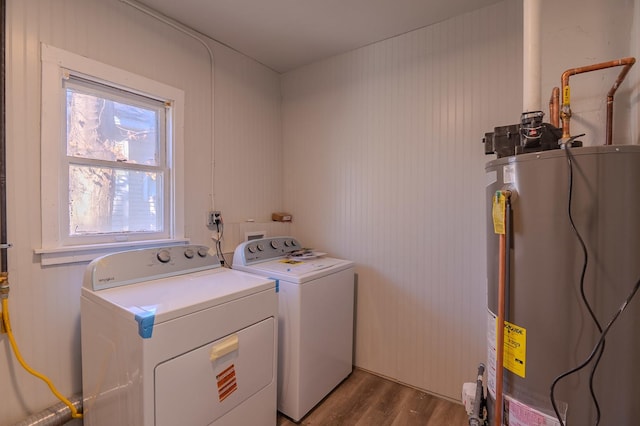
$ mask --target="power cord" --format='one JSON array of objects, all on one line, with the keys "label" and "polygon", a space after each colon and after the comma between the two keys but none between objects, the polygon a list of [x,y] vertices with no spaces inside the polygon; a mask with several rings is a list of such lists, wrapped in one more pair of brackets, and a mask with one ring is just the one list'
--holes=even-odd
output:
[{"label": "power cord", "polygon": [[580,280],[580,289],[581,297],[587,309],[601,336],[588,358],[580,365],[557,376],[552,383],[550,391],[550,399],[557,418],[562,426],[565,426],[558,409],[555,398],[555,387],[559,381],[570,375],[579,371],[588,365],[597,354],[596,360],[591,370],[589,377],[589,389],[596,411],[596,419],[595,426],[599,425],[601,417],[601,412],[593,384],[594,377],[605,348],[605,337],[611,327],[635,295],[640,285],[640,280],[637,282],[632,291],[618,311],[603,330],[591,306],[586,297],[584,290],[584,282],[588,261],[588,254],[586,245],[574,222],[571,208],[572,204],[573,182],[573,170],[572,155],[569,148],[573,139],[564,144],[565,153],[569,169],[569,178],[568,215],[572,228],[578,239],[583,250],[584,260]]},{"label": "power cord", "polygon": [[607,334],[614,323],[619,317],[634,297],[640,287],[640,279],[639,279],[628,296],[603,330],[598,341],[585,361],[578,366],[564,373],[556,378],[553,383],[551,389],[551,398],[554,410],[558,419],[560,422],[561,426],[566,426],[560,417],[560,415],[556,406],[554,396],[553,397],[554,388],[558,381],[569,375],[573,374],[583,368],[591,362],[598,351],[602,348]]},{"label": "power cord", "polygon": [[222,242],[224,231],[224,225],[223,220],[221,215],[218,215],[215,220],[216,234],[215,236],[212,236],[212,238],[215,243],[216,254],[218,258],[221,262],[224,267],[230,268],[230,266],[227,262],[222,249]]},{"label": "power cord", "polygon": [[[574,221],[572,211],[573,179],[573,160],[571,150],[571,143],[573,139],[565,143],[565,154],[568,166],[569,172],[568,204],[567,209],[568,217],[573,231],[578,239],[583,252],[584,259],[580,279],[580,293],[582,300],[599,332],[602,333],[602,328],[585,294],[584,283],[589,260],[588,253],[585,242],[577,228]],[[593,382],[596,371],[605,347],[604,341],[589,376],[589,389],[596,411],[596,426],[600,421],[601,413],[597,397],[594,390]],[[552,404],[559,420],[561,421],[555,402],[554,394],[555,384],[563,377],[559,376],[554,381],[552,387]]]}]

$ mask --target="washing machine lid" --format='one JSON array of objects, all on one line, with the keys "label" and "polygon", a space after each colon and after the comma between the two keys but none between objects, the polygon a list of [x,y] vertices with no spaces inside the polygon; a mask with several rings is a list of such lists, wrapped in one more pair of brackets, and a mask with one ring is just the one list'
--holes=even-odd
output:
[{"label": "washing machine lid", "polygon": [[353,262],[324,256],[324,254],[320,254],[316,257],[296,257],[295,253],[305,250],[297,240],[288,236],[282,237],[271,237],[243,242],[234,250],[233,268],[273,278],[301,284],[354,266]]},{"label": "washing machine lid", "polygon": [[248,266],[237,266],[238,269],[249,272],[276,279],[288,281],[295,283],[302,283],[313,280],[353,267],[353,262],[351,261],[322,256],[314,259],[303,260],[284,258],[275,259],[259,263],[255,263]]}]

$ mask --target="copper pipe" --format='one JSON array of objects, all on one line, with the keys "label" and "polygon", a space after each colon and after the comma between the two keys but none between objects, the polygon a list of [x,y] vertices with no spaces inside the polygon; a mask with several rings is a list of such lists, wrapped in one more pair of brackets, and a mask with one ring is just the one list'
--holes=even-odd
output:
[{"label": "copper pipe", "polygon": [[559,123],[560,119],[559,114],[559,106],[560,90],[557,86],[552,89],[551,99],[550,97],[549,106],[550,120],[551,124],[555,127],[559,127]]},{"label": "copper pipe", "polygon": [[570,119],[571,115],[570,102],[569,76],[619,66],[624,66],[612,88],[609,92],[607,99],[607,123],[606,136],[607,134],[606,144],[611,146],[612,140],[612,133],[611,128],[613,120],[613,95],[635,62],[635,58],[630,57],[620,59],[602,63],[585,66],[566,70],[561,77],[563,102],[560,114],[562,121],[562,126],[563,130],[562,139],[568,139],[571,137],[570,132]]},{"label": "copper pipe", "polygon": [[498,310],[496,328],[496,396],[494,410],[494,425],[502,426],[502,418],[504,367],[503,363],[504,351],[504,313],[505,275],[506,264],[505,260],[506,256],[506,238],[505,234],[499,234],[499,263]]},{"label": "copper pipe", "polygon": [[619,86],[626,77],[630,69],[635,62],[635,58],[624,58],[628,60],[612,87],[609,91],[607,97],[607,110],[606,133],[606,145],[611,145],[612,143],[613,110],[614,95],[617,90]]},{"label": "copper pipe", "polygon": [[[506,208],[503,219],[505,226],[504,233],[499,234],[499,253],[498,276],[498,309],[496,329],[496,397],[494,409],[494,425],[498,426],[502,426],[504,365],[504,332],[505,310],[506,277],[507,265],[507,240],[506,235],[509,231],[508,227],[509,221],[507,217],[508,213]],[[506,205],[510,206],[511,191],[503,190]]]}]

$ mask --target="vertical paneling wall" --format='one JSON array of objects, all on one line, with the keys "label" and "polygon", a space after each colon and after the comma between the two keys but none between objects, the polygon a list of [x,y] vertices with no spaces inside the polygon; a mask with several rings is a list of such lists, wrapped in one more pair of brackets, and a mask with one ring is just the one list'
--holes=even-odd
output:
[{"label": "vertical paneling wall", "polygon": [[[211,68],[208,53],[202,44],[117,0],[7,0],[7,133],[8,237],[13,246],[9,251],[10,304],[13,329],[23,355],[33,367],[49,376],[64,395],[81,393],[79,301],[82,276],[86,263],[42,268],[33,250],[41,247],[40,170],[40,46],[42,42],[185,90],[185,212],[186,234],[194,243],[211,245],[210,232],[205,226],[205,213],[211,206],[211,194],[215,193],[216,208],[221,209],[229,224],[247,217],[262,218],[281,207],[281,159],[280,76],[263,66],[215,42],[209,41],[215,57],[215,157],[212,153],[211,132],[212,127]],[[6,335],[2,334],[0,340],[0,425],[12,424],[57,402],[45,385],[22,370],[10,350]],[[239,170],[225,165],[239,165],[240,158],[247,167],[260,167],[259,172],[249,171],[238,178]],[[212,188],[212,160],[216,165]]]},{"label": "vertical paneling wall", "polygon": [[363,368],[448,398],[459,399],[462,382],[473,380],[478,363],[485,359],[486,280],[485,275],[485,184],[483,135],[495,126],[518,122],[522,103],[521,2],[505,1],[487,8],[381,42],[284,74],[283,79],[283,111],[285,208],[294,214],[293,232],[304,244],[357,262],[356,365]]}]

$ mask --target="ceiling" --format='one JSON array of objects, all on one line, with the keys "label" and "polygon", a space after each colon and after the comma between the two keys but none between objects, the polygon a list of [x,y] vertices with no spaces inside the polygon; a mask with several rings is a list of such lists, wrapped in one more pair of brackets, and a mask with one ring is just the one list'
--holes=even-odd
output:
[{"label": "ceiling", "polygon": [[191,28],[248,56],[276,71],[282,73],[319,60],[420,28],[496,3],[501,0],[179,0],[140,0],[139,2]]}]

